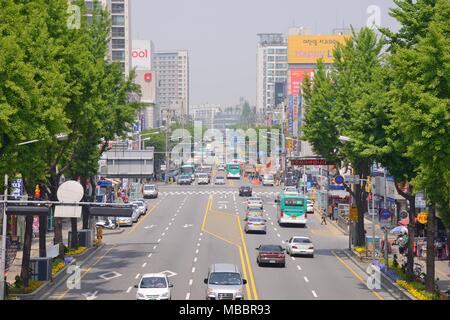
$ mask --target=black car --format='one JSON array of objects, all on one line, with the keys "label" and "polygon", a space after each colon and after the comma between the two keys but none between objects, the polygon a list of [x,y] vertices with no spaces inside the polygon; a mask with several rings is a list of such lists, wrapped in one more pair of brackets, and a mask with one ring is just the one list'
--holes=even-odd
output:
[{"label": "black car", "polygon": [[252,188],[249,186],[241,186],[239,189],[239,196],[252,196]]}]

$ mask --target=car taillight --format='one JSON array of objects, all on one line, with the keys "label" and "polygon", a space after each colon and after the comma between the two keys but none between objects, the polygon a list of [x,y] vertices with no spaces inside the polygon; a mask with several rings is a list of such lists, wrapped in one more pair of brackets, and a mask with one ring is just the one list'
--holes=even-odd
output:
[{"label": "car taillight", "polygon": [[298,247],[296,246],[292,246],[293,249],[298,249]]},{"label": "car taillight", "polygon": [[283,217],[284,216],[284,212],[282,211],[280,211],[280,217]]},{"label": "car taillight", "polygon": [[305,213],[305,218],[307,218],[307,213]]},{"label": "car taillight", "polygon": [[310,246],[309,249],[314,249],[314,246]]}]

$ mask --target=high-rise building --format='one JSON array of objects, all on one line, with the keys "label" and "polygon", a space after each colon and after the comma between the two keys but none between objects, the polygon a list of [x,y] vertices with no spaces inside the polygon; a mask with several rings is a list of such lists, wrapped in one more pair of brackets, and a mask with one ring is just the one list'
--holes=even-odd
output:
[{"label": "high-rise building", "polygon": [[193,122],[197,121],[201,121],[203,125],[209,129],[213,129],[214,125],[215,115],[220,112],[221,112],[222,107],[218,104],[204,104],[200,105],[191,105],[189,111],[191,119]]},{"label": "high-rise building", "polygon": [[[116,61],[121,64],[124,75],[128,76],[131,69],[131,23],[130,19],[131,15],[130,0],[101,0],[100,3],[107,9],[111,16],[111,30],[109,47],[108,60],[111,61]],[[92,11],[94,0],[86,0],[85,2],[87,10],[87,15],[88,19],[92,19]]]},{"label": "high-rise building", "polygon": [[132,45],[132,68],[134,68],[136,72],[136,76],[135,83],[141,86],[140,102],[144,104],[144,108],[142,110],[139,117],[140,127],[143,130],[151,129],[157,127],[159,113],[156,107],[156,82],[157,80],[155,74],[155,51],[153,42],[149,40],[133,40]]},{"label": "high-rise building", "polygon": [[287,71],[288,67],[287,62],[287,42],[285,36],[280,33],[258,33],[259,40],[257,46],[257,87],[256,108],[257,112],[260,116],[266,114],[267,112],[276,108],[276,91],[277,83],[284,83],[287,79]]},{"label": "high-rise building", "polygon": [[[187,121],[189,114],[189,62],[188,51],[184,50],[178,50],[176,51],[160,51],[156,53],[156,70],[157,84],[156,88],[157,92],[157,104],[161,111],[161,112],[167,114],[169,111],[172,120],[183,121]],[[165,118],[166,114],[161,116]]]}]

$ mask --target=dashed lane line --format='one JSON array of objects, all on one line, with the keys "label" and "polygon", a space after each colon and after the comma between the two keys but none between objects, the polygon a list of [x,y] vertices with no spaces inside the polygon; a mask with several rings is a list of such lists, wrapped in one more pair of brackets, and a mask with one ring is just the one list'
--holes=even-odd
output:
[{"label": "dashed lane line", "polygon": [[142,267],[145,268],[147,264],[147,262],[146,262],[142,264]]},{"label": "dashed lane line", "polygon": [[298,265],[297,264],[297,268],[300,272],[302,270],[300,266]]},{"label": "dashed lane line", "polygon": [[135,277],[135,279],[138,279],[140,275],[140,273],[138,273]]},{"label": "dashed lane line", "polygon": [[126,293],[130,293],[132,289],[131,285],[126,291]]},{"label": "dashed lane line", "polygon": [[308,284],[309,280],[305,275],[304,278],[305,282],[307,282]]}]

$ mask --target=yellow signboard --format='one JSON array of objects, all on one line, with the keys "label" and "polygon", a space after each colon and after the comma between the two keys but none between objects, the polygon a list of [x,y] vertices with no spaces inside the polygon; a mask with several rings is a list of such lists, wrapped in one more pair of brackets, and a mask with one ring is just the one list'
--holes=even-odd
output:
[{"label": "yellow signboard", "polygon": [[320,57],[324,63],[334,63],[333,54],[333,49],[337,43],[344,43],[346,38],[351,37],[348,35],[290,35],[288,38],[288,64],[315,64]]},{"label": "yellow signboard", "polygon": [[422,212],[417,215],[417,221],[422,224],[426,224],[428,220],[428,213],[424,212]]},{"label": "yellow signboard", "polygon": [[351,207],[350,210],[350,218],[353,222],[357,222],[358,220],[358,211],[357,207]]}]

